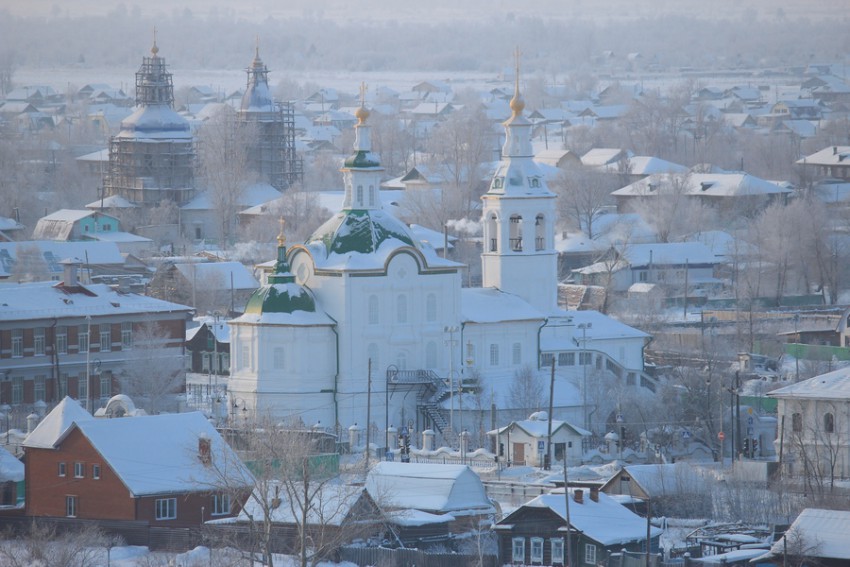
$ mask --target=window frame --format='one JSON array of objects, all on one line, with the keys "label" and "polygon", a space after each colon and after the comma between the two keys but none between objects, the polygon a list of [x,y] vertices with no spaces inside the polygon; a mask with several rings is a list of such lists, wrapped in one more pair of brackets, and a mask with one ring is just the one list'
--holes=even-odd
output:
[{"label": "window frame", "polygon": [[56,350],[57,354],[67,354],[68,350],[68,330],[67,326],[57,326],[56,329],[55,340]]},{"label": "window frame", "polygon": [[490,362],[490,366],[499,366],[499,345],[496,343],[490,343],[490,356],[489,358]]},{"label": "window frame", "polygon": [[85,478],[85,463],[81,462],[74,462],[74,478]]},{"label": "window frame", "polygon": [[155,512],[154,517],[156,521],[172,520],[177,519],[177,498],[161,498],[155,500]]},{"label": "window frame", "polygon": [[88,324],[78,325],[77,343],[78,349],[78,353],[86,353],[90,351],[90,329]]},{"label": "window frame", "polygon": [[96,480],[100,480],[102,476],[102,472],[101,465],[97,463],[93,464],[92,465],[92,479]]},{"label": "window frame", "polygon": [[221,493],[217,494],[213,494],[213,501],[211,509],[211,515],[216,516],[221,516],[230,514],[232,510],[232,502],[229,494],[225,493]]},{"label": "window frame", "polygon": [[74,518],[78,517],[79,513],[78,504],[78,497],[75,495],[66,495],[65,512],[66,517]]},{"label": "window frame", "polygon": [[512,563],[516,563],[523,564],[525,561],[525,537],[513,537],[511,541],[512,541],[511,550],[511,555]]},{"label": "window frame", "polygon": [[584,563],[589,564],[595,565],[596,563],[597,554],[596,545],[589,543],[585,543],[584,552]]},{"label": "window frame", "polygon": [[802,412],[793,412],[792,415],[792,431],[796,433],[801,433],[803,429],[803,417]]},{"label": "window frame", "polygon": [[131,321],[124,321],[121,325],[121,342],[122,350],[128,350],[132,349],[133,345],[133,330]]},{"label": "window frame", "polygon": [[12,329],[11,334],[11,358],[22,358],[24,354],[23,339],[24,341],[23,333],[23,329]]},{"label": "window frame", "polygon": [[550,538],[550,547],[551,563],[565,565],[564,539],[562,538]]},{"label": "window frame", "polygon": [[110,352],[112,348],[111,329],[109,325],[100,325],[99,336],[100,352]]},{"label": "window frame", "polygon": [[516,366],[522,364],[522,344],[519,342],[514,342],[512,345],[512,365]]},{"label": "window frame", "polygon": [[58,462],[57,475],[60,477],[66,477],[67,475],[67,470],[66,463],[64,462]]},{"label": "window frame", "polygon": [[544,538],[540,537],[530,537],[530,555],[529,560],[531,564],[542,564],[544,555]]},{"label": "window frame", "polygon": [[34,356],[44,356],[46,353],[46,329],[43,327],[36,327],[33,331],[33,352]]}]

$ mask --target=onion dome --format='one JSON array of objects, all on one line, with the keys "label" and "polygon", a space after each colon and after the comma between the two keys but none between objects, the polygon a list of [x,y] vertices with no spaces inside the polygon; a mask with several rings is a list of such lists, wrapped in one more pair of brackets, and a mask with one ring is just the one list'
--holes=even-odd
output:
[{"label": "onion dome", "polygon": [[281,219],[281,231],[278,237],[278,253],[274,273],[269,276],[268,284],[257,289],[248,300],[244,313],[257,315],[269,313],[293,313],[297,311],[316,312],[316,303],[313,294],[307,289],[295,283],[286,255],[285,237],[283,231],[283,219]]}]

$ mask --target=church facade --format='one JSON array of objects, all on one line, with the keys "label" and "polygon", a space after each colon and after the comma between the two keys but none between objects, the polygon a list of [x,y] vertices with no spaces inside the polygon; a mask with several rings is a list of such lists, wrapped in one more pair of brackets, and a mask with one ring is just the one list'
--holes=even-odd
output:
[{"label": "church facade", "polygon": [[343,428],[368,421],[382,429],[391,425],[434,430],[449,438],[462,428],[464,408],[469,412],[471,390],[484,391],[501,409],[510,405],[507,392],[515,375],[525,369],[549,374],[549,365],[556,361],[559,405],[581,412],[589,368],[612,371],[637,389],[649,379],[643,371],[643,349],[649,336],[596,312],[567,312],[557,308],[557,256],[554,247],[555,199],[533,161],[530,140],[531,123],[522,116],[523,103],[517,86],[506,128],[504,158],[483,198],[484,249],[482,259],[484,280],[482,288],[462,288],[462,265],[439,256],[427,242],[417,240],[407,225],[383,208],[378,194],[383,168],[371,149],[369,113],[363,104],[358,111],[354,151],[342,167],[345,189],[344,206],[303,244],[287,248],[281,233],[274,272],[252,298],[244,315],[230,322],[232,362],[229,403],[257,415]]}]

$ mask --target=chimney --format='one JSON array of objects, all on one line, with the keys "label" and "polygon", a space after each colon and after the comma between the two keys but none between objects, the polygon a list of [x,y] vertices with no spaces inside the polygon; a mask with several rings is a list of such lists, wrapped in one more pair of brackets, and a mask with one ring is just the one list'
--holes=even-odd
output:
[{"label": "chimney", "polygon": [[837,146],[833,146],[833,155],[836,155],[838,153]]},{"label": "chimney", "polygon": [[76,287],[78,285],[78,263],[72,260],[66,260],[62,262],[64,271],[63,280],[63,285],[66,287]]},{"label": "chimney", "polygon": [[574,489],[574,501],[579,504],[583,504],[583,490],[581,489]]},{"label": "chimney", "polygon": [[199,459],[203,465],[208,465],[211,463],[211,443],[209,438],[203,435],[198,438],[198,453]]},{"label": "chimney", "polygon": [[590,488],[590,499],[594,502],[598,502],[599,500],[599,488],[598,486],[594,486]]}]

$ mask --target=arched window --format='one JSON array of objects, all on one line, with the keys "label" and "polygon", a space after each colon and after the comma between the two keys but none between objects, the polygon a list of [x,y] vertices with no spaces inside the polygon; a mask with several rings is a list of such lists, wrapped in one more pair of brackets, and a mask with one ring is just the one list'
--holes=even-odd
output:
[{"label": "arched window", "polygon": [[539,251],[545,249],[545,240],[546,230],[545,232],[546,225],[544,216],[541,214],[537,214],[535,221],[535,250]]},{"label": "arched window", "polygon": [[362,207],[363,201],[363,187],[360,185],[358,185],[356,190],[355,207]]},{"label": "arched window", "polygon": [[802,432],[803,428],[802,421],[802,413],[792,413],[792,430],[795,432]]},{"label": "arched window", "polygon": [[823,428],[826,433],[834,433],[834,415],[830,412],[824,414],[823,419]]},{"label": "arched window", "polygon": [[512,215],[510,218],[510,234],[509,241],[510,249],[515,252],[521,252],[523,248],[522,238],[523,226],[523,218],[519,215]]},{"label": "arched window", "polygon": [[407,295],[399,295],[397,298],[397,323],[404,324],[408,322],[407,303]]},{"label": "arched window", "polygon": [[426,298],[426,322],[432,322],[436,321],[437,317],[437,300],[435,294],[428,294]]},{"label": "arched window", "polygon": [[504,182],[503,178],[499,177],[495,177],[493,180],[493,188],[496,189],[502,189],[504,184]]},{"label": "arched window", "polygon": [[499,348],[498,344],[490,344],[490,366],[499,366]]},{"label": "arched window", "polygon": [[486,237],[489,241],[489,252],[498,252],[498,226],[496,214],[491,214],[487,220],[486,229]]},{"label": "arched window", "polygon": [[437,345],[433,342],[428,342],[426,346],[425,359],[425,367],[428,369],[432,369],[436,368],[437,364]]},{"label": "arched window", "polygon": [[373,295],[369,297],[368,304],[368,321],[370,325],[375,325],[379,324],[379,305],[378,296]]},{"label": "arched window", "polygon": [[531,177],[533,178],[530,178],[529,183],[530,188],[539,188],[540,186],[540,182],[539,178],[535,177]]},{"label": "arched window", "polygon": [[375,206],[375,189],[373,185],[369,185],[369,206]]}]

